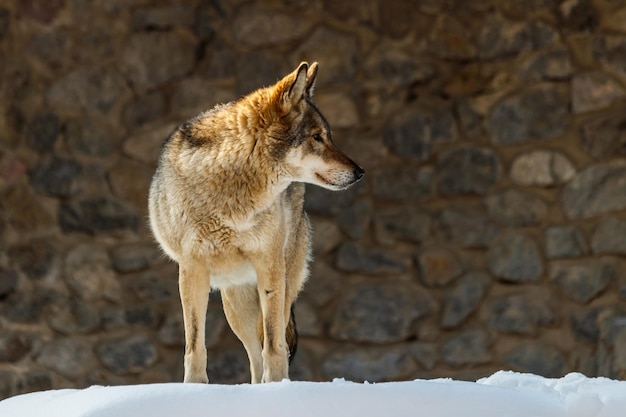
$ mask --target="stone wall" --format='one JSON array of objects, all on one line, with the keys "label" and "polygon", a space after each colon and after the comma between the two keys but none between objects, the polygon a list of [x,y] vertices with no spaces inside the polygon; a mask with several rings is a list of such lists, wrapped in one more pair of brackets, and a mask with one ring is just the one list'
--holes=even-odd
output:
[{"label": "stone wall", "polygon": [[[367,170],[366,180],[349,192],[331,193],[309,186],[307,206],[315,227],[315,256],[311,279],[296,307],[301,336],[300,349],[291,373],[293,379],[326,380],[336,377],[374,381],[447,376],[474,379],[502,368],[554,376],[573,371],[619,378],[626,374],[626,156],[626,1],[620,0],[364,0],[170,1],[148,0],[7,0],[0,9],[0,397],[41,389],[182,380],[183,338],[176,280],[177,267],[159,254],[146,225],[146,194],[161,142],[176,124],[219,102],[228,101],[279,78],[304,60],[321,62],[316,101],[331,123],[337,143]],[[217,293],[208,311],[209,376],[213,382],[244,382],[249,378],[245,353],[225,322]]]}]

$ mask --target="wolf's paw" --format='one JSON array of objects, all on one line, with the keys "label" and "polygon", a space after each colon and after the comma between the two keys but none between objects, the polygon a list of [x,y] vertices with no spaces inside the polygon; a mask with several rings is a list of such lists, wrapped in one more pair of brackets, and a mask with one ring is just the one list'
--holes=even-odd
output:
[{"label": "wolf's paw", "polygon": [[202,372],[185,372],[184,381],[184,383],[205,383],[205,384],[209,382],[208,377],[206,371]]}]

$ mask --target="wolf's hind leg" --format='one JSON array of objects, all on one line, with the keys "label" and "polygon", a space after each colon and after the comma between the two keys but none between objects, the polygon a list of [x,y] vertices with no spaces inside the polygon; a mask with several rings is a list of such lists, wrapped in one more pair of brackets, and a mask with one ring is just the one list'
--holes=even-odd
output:
[{"label": "wolf's hind leg", "polygon": [[207,307],[210,289],[210,280],[207,268],[200,262],[188,260],[179,264],[179,289],[183,312],[185,335],[184,382],[207,383],[208,379],[206,369],[207,357],[205,343],[205,326]]},{"label": "wolf's hind leg", "polygon": [[258,321],[261,313],[257,289],[255,285],[241,285],[226,288],[221,291],[225,315],[233,331],[242,343],[248,355],[250,363],[251,383],[260,383],[262,378],[263,370],[262,347],[257,328]]}]

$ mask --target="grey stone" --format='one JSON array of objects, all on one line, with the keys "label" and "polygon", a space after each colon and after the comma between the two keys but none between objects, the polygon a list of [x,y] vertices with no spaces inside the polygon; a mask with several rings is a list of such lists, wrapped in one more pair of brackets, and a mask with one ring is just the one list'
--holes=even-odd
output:
[{"label": "grey stone", "polygon": [[136,30],[166,30],[177,26],[188,27],[192,27],[194,20],[194,9],[189,5],[178,5],[142,8],[135,10],[132,16],[132,27]]},{"label": "grey stone", "polygon": [[324,374],[329,379],[341,377],[356,382],[378,382],[398,380],[403,379],[415,371],[415,364],[411,359],[407,352],[400,349],[362,348],[360,349],[338,350],[333,352],[324,359],[322,366]]},{"label": "grey stone", "polygon": [[154,171],[143,164],[126,158],[121,158],[109,169],[108,180],[114,195],[126,203],[132,204],[135,209],[140,212],[145,210],[148,205],[148,192]]},{"label": "grey stone", "polygon": [[543,266],[541,256],[536,244],[532,238],[521,234],[513,233],[506,233],[491,242],[486,256],[489,269],[495,276],[505,281],[523,283],[534,282],[538,282],[541,278],[543,271]]},{"label": "grey stone", "polygon": [[384,143],[394,154],[416,162],[420,162],[429,158],[433,152],[434,143],[452,141],[457,138],[457,131],[454,119],[449,110],[443,109],[407,108],[394,117],[386,127],[384,134]]},{"label": "grey stone", "polygon": [[388,343],[405,340],[411,337],[413,331],[412,326],[414,321],[428,314],[433,309],[433,301],[430,295],[420,288],[409,283],[397,282],[393,284],[387,282],[379,284],[365,283],[351,287],[345,296],[343,296],[336,310],[330,329],[330,333],[335,339],[359,342]]},{"label": "grey stone", "polygon": [[339,193],[315,186],[309,185],[306,186],[305,209],[307,212],[316,213],[327,215],[335,215],[344,209],[349,208],[355,201],[358,196],[361,192],[361,187],[357,185]]},{"label": "grey stone", "polygon": [[311,34],[307,35],[306,39],[291,55],[291,62],[297,62],[306,61],[313,57],[320,63],[320,70],[317,79],[317,84],[322,85],[350,80],[355,75],[359,61],[359,46],[355,37],[351,35],[321,26]]},{"label": "grey stone", "polygon": [[488,125],[493,135],[494,141],[498,144],[508,145],[533,140],[546,139],[560,135],[564,131],[569,119],[569,95],[567,89],[557,84],[543,84],[528,88],[517,94],[506,98],[495,105],[488,119]]},{"label": "grey stone", "polygon": [[598,260],[594,259],[592,260],[573,260],[551,261],[549,274],[550,280],[556,282],[566,296],[580,303],[587,303],[596,298],[614,281],[617,275],[617,266],[612,261]]},{"label": "grey stone", "polygon": [[492,279],[487,273],[479,271],[470,271],[462,276],[453,289],[446,294],[444,307],[441,322],[442,328],[454,328],[460,325],[476,310],[483,299],[491,283]]},{"label": "grey stone", "polygon": [[579,32],[585,32],[594,31],[598,26],[600,18],[598,11],[590,1],[586,0],[572,0],[574,1],[564,2],[558,8],[560,21],[564,28],[570,31]]},{"label": "grey stone", "polygon": [[35,198],[30,190],[26,186],[17,184],[4,189],[0,194],[0,208],[9,224],[10,224],[19,232],[31,232],[39,229],[43,229],[52,225],[53,221],[52,217],[42,205],[39,200]]},{"label": "grey stone", "polygon": [[110,255],[113,266],[116,271],[123,273],[136,272],[144,270],[153,265],[162,256],[160,250],[155,244],[149,243],[143,243],[137,242],[117,245],[110,250]]},{"label": "grey stone", "polygon": [[121,338],[103,341],[96,346],[95,351],[99,359],[106,368],[116,374],[140,373],[152,366],[158,360],[158,353],[155,344],[148,338],[144,335],[138,334],[127,338]]},{"label": "grey stone", "polygon": [[[6,371],[0,371],[0,400],[6,399],[10,397],[15,394],[16,377],[14,372]],[[2,26],[0,21],[0,40],[2,37]],[[0,20],[2,17],[2,12],[0,9]]]},{"label": "grey stone", "polygon": [[490,149],[474,147],[464,147],[444,154],[441,158],[438,168],[438,189],[441,194],[446,197],[465,194],[475,194],[482,195],[487,194],[499,179],[500,164],[498,158]]},{"label": "grey stone", "polygon": [[57,372],[63,376],[69,378],[75,378],[86,372],[91,362],[95,359],[92,351],[92,347],[85,341],[66,338],[59,338],[46,343],[37,354],[36,361],[39,364]]},{"label": "grey stone", "polygon": [[124,328],[140,327],[153,328],[159,323],[159,315],[155,308],[149,305],[132,305],[125,307],[112,307],[106,308],[101,311],[101,318],[104,329],[108,330],[112,330]]},{"label": "grey stone", "polygon": [[184,79],[180,82],[175,89],[171,99],[171,106],[175,113],[181,118],[187,118],[194,117],[204,111],[211,109],[217,105],[230,102],[237,98],[232,88],[223,87],[202,79],[193,77]]},{"label": "grey stone", "polygon": [[29,278],[36,279],[44,278],[51,270],[56,259],[56,252],[51,244],[51,238],[38,238],[13,246],[8,250],[8,254],[12,260]]},{"label": "grey stone", "polygon": [[348,272],[358,272],[375,275],[382,274],[394,274],[401,273],[407,270],[408,266],[408,260],[393,252],[375,247],[359,245],[353,242],[345,242],[339,247],[336,265],[340,270]]},{"label": "grey stone", "polygon": [[334,129],[340,129],[353,128],[360,125],[360,120],[358,110],[352,98],[346,93],[336,91],[327,93],[321,92],[315,95],[315,103],[327,120],[330,126]]},{"label": "grey stone", "polygon": [[312,23],[302,15],[295,15],[284,13],[280,11],[267,9],[255,6],[249,6],[242,9],[235,18],[232,24],[232,30],[235,38],[243,44],[251,47],[260,48],[297,40],[310,30]]},{"label": "grey stone", "polygon": [[0,40],[4,38],[9,29],[10,13],[7,9],[3,7],[4,8],[0,8]]},{"label": "grey stone", "polygon": [[563,47],[551,49],[540,52],[527,61],[522,70],[522,77],[527,80],[532,81],[538,81],[542,80],[551,81],[559,81],[567,79],[572,75],[572,69],[571,58],[567,49]]},{"label": "grey stone", "polygon": [[40,113],[33,118],[28,125],[28,129],[26,135],[26,144],[30,147],[38,151],[45,152],[51,151],[54,147],[60,133],[61,126],[61,122],[58,116],[52,113]]},{"label": "grey stone", "polygon": [[539,289],[530,289],[522,292],[517,292],[495,297],[489,301],[489,324],[494,328],[504,333],[509,333],[527,335],[533,335],[537,333],[539,326],[542,326],[554,324],[557,319],[556,312],[554,308],[554,304],[548,291],[543,291]]},{"label": "grey stone", "polygon": [[161,145],[177,126],[176,124],[166,123],[166,124],[149,127],[127,138],[123,145],[123,152],[131,158],[144,163],[149,166],[155,167],[160,153]]},{"label": "grey stone", "polygon": [[416,342],[409,345],[409,352],[412,357],[426,370],[431,371],[435,368],[439,357],[439,351],[436,345],[431,343]]},{"label": "grey stone", "polygon": [[29,370],[19,375],[17,379],[15,388],[16,394],[21,394],[33,392],[51,390],[54,385],[54,378],[52,372],[41,370]]},{"label": "grey stone", "polygon": [[100,314],[97,307],[90,302],[86,302],[74,299],[67,300],[62,299],[52,304],[48,309],[46,316],[50,327],[58,332],[68,335],[79,334],[89,334],[99,329],[101,323]]},{"label": "grey stone", "polygon": [[292,381],[310,381],[315,380],[314,370],[318,369],[312,364],[317,362],[310,350],[298,346],[297,353],[289,365],[289,379]]},{"label": "grey stone", "polygon": [[416,260],[420,269],[422,282],[428,287],[439,287],[447,285],[460,275],[463,271],[463,267],[460,261],[452,251],[445,248],[435,247],[427,248],[419,251],[416,255]]},{"label": "grey stone", "polygon": [[322,336],[323,330],[322,324],[313,306],[305,300],[298,300],[293,307],[297,325],[298,336]]},{"label": "grey stone", "polygon": [[415,23],[417,19],[416,10],[413,3],[409,1],[399,1],[397,2],[390,2],[379,8],[380,30],[392,38],[401,38],[407,35],[410,31],[414,29],[416,25]]},{"label": "grey stone", "polygon": [[476,58],[477,54],[477,47],[471,38],[467,36],[468,29],[466,23],[455,16],[442,13],[438,17],[428,38],[428,51],[438,58],[467,61]]},{"label": "grey stone", "polygon": [[437,221],[438,226],[436,229],[437,232],[445,242],[471,248],[477,248],[486,247],[489,243],[497,234],[497,229],[491,221],[483,209],[472,206],[464,205],[461,207],[452,207],[444,209],[439,215]]},{"label": "grey stone", "polygon": [[470,329],[450,337],[442,344],[441,351],[441,357],[443,362],[455,367],[484,364],[492,360],[492,356],[489,352],[489,343],[487,333],[480,329]]},{"label": "grey stone", "polygon": [[[198,75],[210,80],[227,79],[233,77],[232,69],[235,68],[237,56],[238,55],[231,46],[224,43],[219,38],[215,38],[205,46],[204,51],[203,58],[198,66]],[[276,77],[280,76],[276,73]]]},{"label": "grey stone", "polygon": [[61,12],[65,5],[64,1],[60,0],[54,0],[42,2],[35,0],[24,0],[18,4],[19,8],[19,13],[43,25],[48,25],[54,22],[60,12]]},{"label": "grey stone", "polygon": [[312,235],[312,239],[313,255],[320,255],[325,254],[336,248],[340,244],[343,239],[343,236],[336,223],[336,222],[320,217],[312,217],[311,219]]},{"label": "grey stone", "polygon": [[294,68],[288,67],[284,61],[284,57],[265,51],[255,51],[239,55],[235,64],[235,74],[237,82],[237,94],[242,95],[247,94],[259,88],[273,85],[282,76],[289,72],[294,70]]},{"label": "grey stone", "polygon": [[344,284],[345,280],[343,275],[320,259],[310,265],[311,269],[311,275],[303,289],[301,296],[316,306],[321,307],[327,305],[330,301],[334,299],[337,294]]},{"label": "grey stone", "polygon": [[519,191],[514,189],[510,189],[502,193],[490,196],[486,198],[486,203],[490,217],[497,223],[503,226],[514,227],[521,227],[541,224],[546,218],[548,210],[547,204],[539,197],[531,193]]},{"label": "grey stone", "polygon": [[115,273],[112,269],[109,257],[105,249],[100,245],[93,243],[82,243],[69,250],[65,259],[63,274],[63,278],[70,289],[75,295],[81,299],[89,301],[94,301],[103,297],[108,299],[117,300],[120,295],[121,288]]},{"label": "grey stone", "polygon": [[51,107],[62,109],[71,112],[76,112],[108,114],[130,91],[122,75],[114,68],[106,67],[79,69],[61,78],[51,85],[45,96],[48,103]]},{"label": "grey stone", "polygon": [[605,164],[589,166],[580,172],[566,185],[561,194],[564,211],[569,218],[590,218],[601,214],[626,208],[626,164],[622,161],[616,161]]},{"label": "grey stone", "polygon": [[342,210],[336,218],[336,222],[340,230],[353,240],[357,240],[363,237],[369,228],[370,221],[374,211],[372,202],[360,200],[362,201],[357,201],[347,209]]},{"label": "grey stone", "polygon": [[525,23],[508,21],[500,17],[486,18],[478,35],[477,42],[479,58],[487,60],[504,58],[517,55],[523,51],[532,49],[533,45],[530,29]]},{"label": "grey stone", "polygon": [[32,348],[32,341],[30,337],[24,334],[12,333],[7,333],[0,336],[0,363],[15,363],[17,362],[29,354]]},{"label": "grey stone", "polygon": [[596,159],[603,159],[610,156],[626,154],[626,133],[623,128],[626,123],[626,117],[620,107],[614,111],[610,111],[604,112],[586,121],[580,128],[581,142],[585,150]]},{"label": "grey stone", "polygon": [[575,114],[586,112],[603,108],[608,106],[616,100],[626,96],[626,92],[622,86],[616,81],[604,73],[598,72],[591,72],[575,75],[572,79],[572,109]]},{"label": "grey stone", "polygon": [[81,173],[81,165],[73,159],[55,156],[42,159],[34,168],[31,174],[31,183],[34,189],[43,194],[50,196],[67,198],[75,195],[80,192],[78,185],[77,178]]},{"label": "grey stone", "polygon": [[593,38],[592,49],[593,58],[602,63],[619,74],[626,74],[626,61],[625,57],[626,47],[626,37],[618,35],[605,35],[603,36],[596,36]]},{"label": "grey stone", "polygon": [[121,54],[121,67],[126,75],[137,89],[144,91],[183,77],[191,71],[196,59],[196,40],[176,31],[161,32],[157,31],[135,33],[127,41]]},{"label": "grey stone", "polygon": [[41,318],[42,313],[46,307],[56,295],[49,291],[36,290],[26,293],[13,292],[0,306],[0,311],[4,317],[10,321],[18,323],[31,324],[37,323]]},{"label": "grey stone", "polygon": [[374,220],[375,231],[377,239],[382,243],[393,243],[397,239],[411,241],[409,242],[421,243],[428,239],[430,235],[431,221],[430,215],[426,211],[406,205],[399,207],[377,209]]},{"label": "grey stone", "polygon": [[546,229],[545,233],[546,239],[546,256],[549,258],[571,258],[585,255],[588,251],[584,238],[579,229],[569,226],[554,226]]},{"label": "grey stone", "polygon": [[156,274],[152,272],[148,272],[133,278],[132,287],[134,291],[140,299],[147,301],[163,301],[171,299],[176,299],[178,296],[178,288],[175,273],[168,276],[165,274]]},{"label": "grey stone", "polygon": [[124,107],[121,120],[128,127],[132,129],[136,128],[150,122],[164,117],[167,111],[167,103],[164,95],[161,91],[157,90],[142,95],[136,96],[133,101],[132,101]]},{"label": "grey stone", "polygon": [[574,177],[576,171],[573,165],[565,156],[558,152],[543,150],[536,150],[521,155],[514,160],[511,169],[511,178],[517,184],[527,186],[553,186],[565,183]]},{"label": "grey stone", "polygon": [[31,55],[44,66],[54,70],[57,70],[63,67],[65,63],[63,58],[70,54],[73,43],[69,34],[65,31],[58,30],[51,33],[47,33],[34,37],[28,46],[27,51]]},{"label": "grey stone", "polygon": [[541,342],[523,342],[522,344],[505,354],[502,359],[503,363],[514,368],[514,370],[531,373],[550,378],[555,378],[562,377],[565,371],[565,366],[566,362],[565,357],[561,352],[554,348]]},{"label": "grey stone", "polygon": [[433,187],[433,171],[432,167],[426,166],[416,169],[415,167],[403,165],[404,166],[390,166],[377,170],[372,173],[371,178],[374,196],[378,199],[401,202],[407,202],[421,199],[431,195]]},{"label": "grey stone", "polygon": [[[165,320],[158,330],[158,338],[161,343],[169,347],[185,347],[184,328],[182,310],[178,309],[169,312],[166,316]],[[221,306],[215,306],[211,301],[206,313],[205,324],[205,345],[209,348],[215,347],[220,341],[223,331],[226,326],[226,320]]]},{"label": "grey stone", "polygon": [[570,325],[574,336],[579,340],[592,342],[595,344],[599,342],[600,338],[600,326],[599,319],[604,309],[602,308],[594,308],[589,311],[585,311],[581,313],[575,313],[570,316]]},{"label": "grey stone", "polygon": [[241,348],[236,350],[232,349],[215,352],[208,352],[209,359],[207,365],[207,372],[210,382],[216,384],[238,384],[250,382],[249,363],[244,350]]},{"label": "grey stone", "polygon": [[602,254],[626,254],[626,220],[616,217],[610,216],[601,219],[594,230],[591,239],[591,245],[593,253]]},{"label": "grey stone", "polygon": [[117,200],[104,197],[90,197],[79,201],[73,202],[62,202],[59,212],[59,222],[61,227],[64,232],[84,232],[93,234],[103,232],[112,232],[127,229],[136,230],[138,226],[138,220],[136,214],[128,209],[124,204]]},{"label": "grey stone", "polygon": [[426,82],[433,78],[437,72],[435,67],[428,62],[420,60],[416,60],[414,56],[407,52],[396,48],[395,45],[381,41],[369,55],[364,65],[364,69],[368,78],[372,80],[384,80],[384,87],[396,89],[407,88],[413,83]]},{"label": "grey stone", "polygon": [[105,123],[100,123],[89,117],[85,117],[77,120],[71,120],[66,123],[65,134],[65,140],[69,150],[74,154],[79,155],[85,155],[98,158],[104,158],[109,156],[114,152],[119,145],[119,139]]}]

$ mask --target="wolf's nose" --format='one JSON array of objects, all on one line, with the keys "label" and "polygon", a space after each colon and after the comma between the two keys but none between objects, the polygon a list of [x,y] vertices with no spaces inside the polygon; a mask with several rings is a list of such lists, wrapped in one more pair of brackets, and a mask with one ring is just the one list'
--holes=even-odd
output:
[{"label": "wolf's nose", "polygon": [[364,177],[365,172],[362,168],[357,166],[358,167],[354,170],[355,178],[356,176],[356,181],[358,181]]}]

